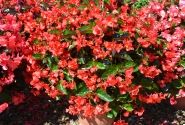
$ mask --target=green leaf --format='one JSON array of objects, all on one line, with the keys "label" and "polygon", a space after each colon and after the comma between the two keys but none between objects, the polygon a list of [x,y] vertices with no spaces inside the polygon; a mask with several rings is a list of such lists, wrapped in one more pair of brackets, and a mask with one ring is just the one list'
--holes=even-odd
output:
[{"label": "green leaf", "polygon": [[134,71],[132,72],[136,72],[139,71],[139,65],[137,65],[134,67]]},{"label": "green leaf", "polygon": [[78,64],[85,64],[85,58],[78,58]]},{"label": "green leaf", "polygon": [[144,88],[151,91],[153,90],[157,90],[155,91],[159,90],[158,85],[157,87],[156,83],[152,82],[154,81],[148,78],[142,78],[141,83]]},{"label": "green leaf", "polygon": [[53,57],[54,62],[58,63],[59,61],[58,57],[56,56]]},{"label": "green leaf", "polygon": [[126,54],[124,54],[124,59],[129,61],[133,61],[133,60],[130,55]]},{"label": "green leaf", "polygon": [[57,86],[57,89],[62,92],[66,95],[68,94],[67,89],[63,87],[62,82],[61,80]]},{"label": "green leaf", "polygon": [[63,35],[66,36],[70,36],[76,34],[75,31],[69,30],[67,29],[63,31]]},{"label": "green leaf", "polygon": [[95,62],[96,67],[99,69],[106,69],[106,65],[100,62]]},{"label": "green leaf", "polygon": [[38,39],[34,39],[33,42],[33,44],[37,45],[37,43],[38,45],[40,41]]},{"label": "green leaf", "polygon": [[138,9],[148,4],[149,2],[149,0],[137,0],[133,5],[134,8]]},{"label": "green leaf", "polygon": [[58,70],[58,65],[52,65],[51,68],[53,71]]},{"label": "green leaf", "polygon": [[92,32],[92,27],[86,26],[81,26],[83,27],[79,28],[80,31],[87,34],[91,34]]},{"label": "green leaf", "polygon": [[60,33],[61,32],[57,29],[52,29],[54,30],[50,30],[49,33],[52,34],[59,35]]},{"label": "green leaf", "polygon": [[73,81],[73,77],[70,75],[69,74],[67,70],[63,70],[64,75],[65,79],[69,82]]},{"label": "green leaf", "polygon": [[171,82],[172,86],[177,89],[181,89],[185,87],[185,77],[182,77],[182,78],[174,80]]},{"label": "green leaf", "polygon": [[116,118],[118,114],[119,113],[115,110],[113,109],[107,113],[107,117],[113,119],[111,118]]},{"label": "green leaf", "polygon": [[97,7],[99,4],[99,0],[94,0],[94,1]]},{"label": "green leaf", "polygon": [[171,83],[172,86],[177,89],[181,89],[183,86],[181,84],[179,79],[175,79],[177,80],[173,80]]},{"label": "green leaf", "polygon": [[41,8],[45,10],[49,9],[49,4],[45,2],[41,2],[40,5]]},{"label": "green leaf", "polygon": [[110,4],[110,0],[103,0],[105,3]]},{"label": "green leaf", "polygon": [[85,8],[88,6],[83,4],[87,4],[85,3],[80,5],[79,5],[78,9],[81,11],[85,9]]},{"label": "green leaf", "polygon": [[116,22],[120,25],[122,25],[123,24],[123,20],[119,18],[118,17],[118,22]]},{"label": "green leaf", "polygon": [[134,110],[132,104],[123,104],[123,107],[126,111],[131,112]]},{"label": "green leaf", "polygon": [[131,99],[129,94],[127,93],[125,94],[119,95],[119,98],[118,96],[117,101],[124,103],[128,102],[126,103],[131,102],[132,102],[132,99]]},{"label": "green leaf", "polygon": [[101,75],[102,79],[106,79],[109,75],[115,75],[119,70],[119,66],[117,65],[111,65],[111,67],[110,65],[102,75],[102,77]]},{"label": "green leaf", "polygon": [[42,59],[42,54],[38,53],[36,53],[32,55],[34,59],[38,60]]},{"label": "green leaf", "polygon": [[134,67],[136,64],[132,61],[126,61],[127,62],[124,62],[123,66],[125,67],[123,68],[127,68]]},{"label": "green leaf", "polygon": [[180,79],[180,83],[182,87],[182,89],[185,85],[185,77],[182,79]]},{"label": "green leaf", "polygon": [[181,66],[185,68],[185,60],[181,60],[179,63]]},{"label": "green leaf", "polygon": [[70,45],[69,45],[68,49],[69,51],[76,47],[75,43],[74,42]]},{"label": "green leaf", "polygon": [[50,66],[50,69],[52,65],[52,61],[50,57],[47,58],[47,64],[49,68]]},{"label": "green leaf", "polygon": [[110,118],[116,118],[118,114],[120,111],[120,107],[118,105],[118,103],[117,103],[113,101],[114,102],[110,102],[109,104],[109,108],[112,109],[107,113],[107,117]]},{"label": "green leaf", "polygon": [[51,54],[46,54],[43,59],[42,62],[42,63],[52,70],[58,70],[58,63],[59,61],[57,57],[55,56],[49,55]]},{"label": "green leaf", "polygon": [[106,65],[100,62],[94,61],[90,61],[86,64],[85,68],[89,69],[90,68],[91,68],[95,66],[99,69],[106,69]]},{"label": "green leaf", "polygon": [[127,4],[131,2],[131,0],[123,0],[124,4]]},{"label": "green leaf", "polygon": [[92,22],[88,25],[85,25],[79,28],[78,30],[83,33],[87,34],[91,34],[92,32],[92,28],[95,24],[96,23]]},{"label": "green leaf", "polygon": [[86,69],[89,69],[94,66],[94,62],[93,61],[89,61],[85,66]]},{"label": "green leaf", "polygon": [[184,87],[185,85],[185,77],[182,77],[180,80],[181,86]]},{"label": "green leaf", "polygon": [[78,83],[76,87],[76,94],[79,96],[85,96],[86,94],[90,92],[86,86],[85,83]]},{"label": "green leaf", "polygon": [[112,102],[114,99],[103,90],[99,88],[100,89],[97,89],[96,93],[99,98],[107,102]]},{"label": "green leaf", "polygon": [[55,100],[58,101],[62,99],[61,96],[56,96]]},{"label": "green leaf", "polygon": [[85,4],[89,4],[89,0],[83,0],[84,5]]},{"label": "green leaf", "polygon": [[102,77],[101,75],[102,79],[106,79],[109,75],[116,75],[118,73],[124,73],[125,70],[131,67],[134,67],[136,64],[134,62],[130,61],[125,61],[125,62],[115,65],[111,65],[106,67],[105,69],[106,69],[104,73],[103,71]]}]

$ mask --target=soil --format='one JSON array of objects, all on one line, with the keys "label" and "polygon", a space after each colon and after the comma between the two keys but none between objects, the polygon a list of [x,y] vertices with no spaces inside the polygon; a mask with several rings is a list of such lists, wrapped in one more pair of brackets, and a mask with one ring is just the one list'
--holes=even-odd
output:
[{"label": "soil", "polygon": [[[32,96],[26,100],[25,103],[24,103],[17,106],[12,106],[0,115],[0,125],[78,125],[77,120],[77,116],[73,116],[65,112],[66,109],[68,105],[67,100],[68,99],[62,98],[64,99],[58,101],[54,100],[52,100],[46,96],[42,96],[36,97]],[[148,104],[145,108],[146,110],[142,117],[132,116],[131,116],[126,120],[129,124],[130,125],[185,125],[185,110],[177,110],[167,102],[162,102],[161,104],[149,105]]]}]

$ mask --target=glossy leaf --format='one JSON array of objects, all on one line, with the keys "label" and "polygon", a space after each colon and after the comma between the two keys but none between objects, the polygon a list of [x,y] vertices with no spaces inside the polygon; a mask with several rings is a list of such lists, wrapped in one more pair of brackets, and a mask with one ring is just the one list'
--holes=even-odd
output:
[{"label": "glossy leaf", "polygon": [[102,77],[101,75],[102,79],[106,79],[109,75],[115,75],[119,70],[119,66],[117,65],[111,65],[111,67],[110,65],[102,75]]},{"label": "glossy leaf", "polygon": [[133,107],[132,104],[123,104],[123,107],[126,111],[131,112],[135,109]]},{"label": "glossy leaf", "polygon": [[91,68],[95,66],[99,69],[106,69],[106,65],[100,62],[94,61],[90,61],[86,64],[85,68],[89,69],[90,68]]},{"label": "glossy leaf", "polygon": [[96,62],[95,65],[96,65],[98,69],[106,69],[106,65],[104,65],[104,64],[100,62]]},{"label": "glossy leaf", "polygon": [[141,82],[143,87],[148,90],[153,91],[151,90],[156,90],[157,91],[159,89],[157,85],[156,86],[156,82],[155,84],[151,79],[147,78],[142,78]]},{"label": "glossy leaf", "polygon": [[51,68],[53,71],[58,70],[58,65],[52,65]]},{"label": "glossy leaf", "polygon": [[75,34],[75,31],[69,30],[67,29],[63,31],[63,35],[66,36],[70,36]]},{"label": "glossy leaf", "polygon": [[85,83],[78,83],[76,89],[77,91],[76,92],[78,96],[85,96],[86,94],[90,92],[86,86]]},{"label": "glossy leaf", "polygon": [[123,63],[124,68],[128,68],[136,66],[134,65],[136,64],[132,61],[127,61]]},{"label": "glossy leaf", "polygon": [[85,25],[79,28],[78,30],[82,32],[83,33],[87,34],[91,34],[92,32],[92,28],[95,24],[93,22],[88,25]]},{"label": "glossy leaf", "polygon": [[127,102],[127,103],[132,101],[128,93],[120,95],[119,94],[119,98],[118,96],[117,101],[124,103]]},{"label": "glossy leaf", "polygon": [[124,59],[129,61],[133,61],[133,60],[130,55],[129,55],[125,53],[123,56]]},{"label": "glossy leaf", "polygon": [[107,102],[112,102],[114,99],[103,90],[102,89],[98,89],[96,92],[97,96],[101,99]]},{"label": "glossy leaf", "polygon": [[107,117],[113,119],[111,118],[116,118],[118,114],[118,111],[117,111],[113,109],[107,113]]},{"label": "glossy leaf", "polygon": [[133,5],[133,7],[138,9],[148,4],[149,2],[149,0],[137,0]]},{"label": "glossy leaf", "polygon": [[66,95],[68,94],[67,89],[63,87],[61,80],[57,86],[57,89]]},{"label": "glossy leaf", "polygon": [[73,81],[73,79],[71,75],[70,76],[67,70],[63,70],[64,75],[65,79],[69,82]]},{"label": "glossy leaf", "polygon": [[103,0],[105,3],[110,4],[110,0]]},{"label": "glossy leaf", "polygon": [[105,71],[102,75],[102,77],[101,75],[102,79],[106,79],[109,75],[116,75],[118,73],[124,73],[125,70],[131,67],[134,67],[136,64],[134,62],[130,61],[125,61],[127,62],[124,62],[120,64],[114,65],[116,64],[108,66],[107,67]]}]

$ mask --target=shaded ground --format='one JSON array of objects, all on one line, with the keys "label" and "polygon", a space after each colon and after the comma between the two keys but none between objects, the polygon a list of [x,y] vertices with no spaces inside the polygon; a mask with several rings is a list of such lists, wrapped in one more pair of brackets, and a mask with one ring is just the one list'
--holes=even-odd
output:
[{"label": "shaded ground", "polygon": [[[10,106],[10,108],[0,115],[0,125],[75,125],[77,117],[73,116],[70,115],[65,112],[65,110],[68,104],[66,98],[61,101],[50,100],[49,98],[45,97],[30,97],[25,103],[18,106]],[[146,110],[143,116],[141,117],[132,116],[127,119],[129,125],[185,125],[185,110],[176,110],[171,106],[167,103],[163,102],[163,103],[155,105],[150,105],[146,107]]]},{"label": "shaded ground", "polygon": [[10,108],[0,115],[0,125],[64,125],[68,124],[76,119],[77,119],[77,117],[69,115],[69,114],[65,112],[65,110],[67,106],[68,105],[67,100],[64,99],[61,101],[50,100],[49,98],[45,97],[30,97],[25,103],[18,106],[10,106]]},{"label": "shaded ground", "polygon": [[162,102],[164,103],[153,105],[147,105],[146,110],[143,116],[138,118],[139,117],[133,116],[129,117],[128,119],[129,125],[185,125],[185,110],[177,110],[169,104],[165,102]]}]

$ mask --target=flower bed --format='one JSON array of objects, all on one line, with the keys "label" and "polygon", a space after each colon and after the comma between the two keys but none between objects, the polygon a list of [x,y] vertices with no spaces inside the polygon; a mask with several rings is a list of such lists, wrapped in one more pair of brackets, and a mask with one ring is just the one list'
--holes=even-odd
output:
[{"label": "flower bed", "polygon": [[[56,0],[0,0],[0,7],[1,8],[0,19],[0,88],[2,92],[1,96],[6,98],[9,94],[9,100],[3,99],[0,111],[1,112],[7,108],[10,103],[17,105],[23,102],[26,97],[26,93],[20,90],[5,89],[10,84],[16,84],[19,80],[20,84],[26,84],[31,92],[36,96],[43,92],[47,93],[51,98],[60,99],[65,95],[67,96],[70,104],[67,110],[70,114],[76,115],[81,114],[86,117],[91,117],[105,114],[110,118],[115,118],[119,114],[126,116],[135,114],[141,116],[144,111],[143,104],[152,104],[159,103],[165,99],[170,99],[170,104],[175,104],[175,98],[180,97],[184,97],[184,89],[185,78],[184,74],[185,60],[185,21],[185,8],[182,2],[179,7],[176,2],[170,4],[166,1],[161,2],[142,0],[136,2],[132,1],[106,0],[102,1],[96,0],[68,0],[64,1]],[[125,124],[124,120],[120,120],[115,124]],[[20,73],[23,77],[14,77]],[[21,68],[18,73],[15,71]]]}]

